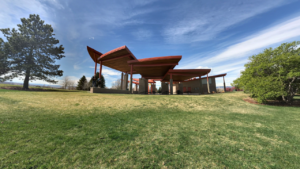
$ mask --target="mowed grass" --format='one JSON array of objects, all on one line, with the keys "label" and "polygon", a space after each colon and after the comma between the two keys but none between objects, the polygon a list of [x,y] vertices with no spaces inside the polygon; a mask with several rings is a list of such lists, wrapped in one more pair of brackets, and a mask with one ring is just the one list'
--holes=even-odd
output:
[{"label": "mowed grass", "polygon": [[15,91],[0,89],[0,168],[300,168],[300,108],[292,107],[264,106],[247,103],[241,100],[249,95],[241,92],[207,95],[175,95],[171,96],[159,95],[91,94],[87,92],[39,92]]}]

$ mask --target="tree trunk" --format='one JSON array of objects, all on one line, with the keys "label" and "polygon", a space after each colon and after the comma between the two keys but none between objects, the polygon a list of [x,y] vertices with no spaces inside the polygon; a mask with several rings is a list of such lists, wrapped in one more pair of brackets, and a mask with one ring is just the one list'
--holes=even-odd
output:
[{"label": "tree trunk", "polygon": [[292,104],[294,95],[295,95],[294,89],[292,85],[296,78],[297,77],[293,77],[292,81],[290,82],[288,88],[287,93],[286,100],[283,101],[287,102],[285,103]]},{"label": "tree trunk", "polygon": [[23,85],[23,90],[28,90],[29,88],[29,82],[30,70],[27,70],[26,73]]}]

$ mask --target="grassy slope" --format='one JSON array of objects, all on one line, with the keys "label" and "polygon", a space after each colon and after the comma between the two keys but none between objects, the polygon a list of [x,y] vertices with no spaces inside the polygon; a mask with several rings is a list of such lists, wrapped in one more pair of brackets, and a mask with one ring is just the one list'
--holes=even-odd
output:
[{"label": "grassy slope", "polygon": [[39,92],[11,91],[0,89],[0,168],[10,167],[15,168],[43,167],[58,168],[140,168],[144,167],[159,168],[199,168],[203,167],[210,168],[300,168],[300,133],[299,129],[300,115],[300,109],[295,107],[279,107],[252,105],[241,100],[248,95],[240,92],[199,96],[195,95],[163,96],[104,94],[90,94],[86,92]]}]

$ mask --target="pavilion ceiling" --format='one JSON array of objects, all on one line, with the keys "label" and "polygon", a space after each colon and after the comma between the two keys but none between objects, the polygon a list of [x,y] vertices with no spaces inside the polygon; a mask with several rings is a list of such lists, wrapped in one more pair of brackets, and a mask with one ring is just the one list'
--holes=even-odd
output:
[{"label": "pavilion ceiling", "polygon": [[162,79],[165,74],[171,69],[173,69],[178,63],[181,60],[182,56],[164,56],[162,57],[158,57],[148,58],[136,60],[127,61],[128,64],[133,66],[133,69],[136,73],[141,74],[142,77],[149,79]]},{"label": "pavilion ceiling", "polygon": [[207,74],[212,70],[210,69],[170,69],[166,75],[162,78],[162,81],[169,81],[170,79],[171,74],[174,82],[179,81],[184,81],[191,78],[196,77],[200,77]]}]

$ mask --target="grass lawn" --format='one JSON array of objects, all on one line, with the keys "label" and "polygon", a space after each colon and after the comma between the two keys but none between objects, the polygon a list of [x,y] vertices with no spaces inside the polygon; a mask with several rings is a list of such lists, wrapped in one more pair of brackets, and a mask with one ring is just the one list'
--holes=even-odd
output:
[{"label": "grass lawn", "polygon": [[266,106],[252,104],[242,101],[248,95],[241,92],[207,95],[175,95],[171,96],[161,95],[93,94],[85,92],[48,92],[16,91],[0,89],[0,168],[226,168],[300,168],[300,107],[290,107]]}]

